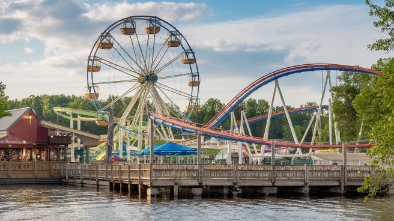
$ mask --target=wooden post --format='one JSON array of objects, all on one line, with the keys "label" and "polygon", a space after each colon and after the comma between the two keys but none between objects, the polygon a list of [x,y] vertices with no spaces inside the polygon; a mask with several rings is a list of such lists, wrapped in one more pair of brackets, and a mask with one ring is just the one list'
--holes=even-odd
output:
[{"label": "wooden post", "polygon": [[345,181],[344,173],[345,175],[344,171],[344,167],[342,164],[340,167],[340,193],[343,194],[345,193],[345,184],[344,179]]},{"label": "wooden post", "polygon": [[151,128],[150,135],[151,135],[150,138],[150,181],[149,179],[150,187],[152,184],[152,177],[153,173],[153,169],[152,165],[153,167],[154,153],[154,134],[155,130],[153,120],[150,120],[151,124],[150,122],[150,130]]},{"label": "wooden post", "polygon": [[[7,174],[8,177],[11,177],[11,163],[9,160],[8,164],[8,168],[6,169],[8,169]],[[35,172],[35,176],[36,178],[36,174]],[[35,170],[36,172],[36,169]]]},{"label": "wooden post", "polygon": [[108,164],[105,165],[106,169],[105,167],[106,171],[105,174],[106,172],[105,178],[107,182],[108,180]]},{"label": "wooden post", "polygon": [[82,181],[83,169],[83,165],[82,164],[78,164],[80,165],[80,182],[82,185]]},{"label": "wooden post", "polygon": [[120,196],[122,193],[122,185],[121,170],[121,165],[119,165],[119,188]]},{"label": "wooden post", "polygon": [[[37,161],[34,161],[34,177],[37,177]],[[10,171],[11,169],[11,164],[10,166]]]},{"label": "wooden post", "polygon": [[[128,176],[128,195],[130,198],[131,194],[131,188],[130,173],[130,164],[128,164],[128,174],[127,172]],[[128,157],[130,157],[129,154]]]},{"label": "wooden post", "polygon": [[50,172],[50,177],[53,177],[54,175],[53,171],[53,167],[51,163],[48,164]]},{"label": "wooden post", "polygon": [[202,171],[201,170],[201,134],[202,133],[198,132],[197,139],[197,156],[198,172],[198,182],[201,184],[202,181],[201,180]]},{"label": "wooden post", "polygon": [[304,167],[305,175],[305,179],[304,192],[305,194],[309,194],[309,169],[308,165],[305,164]]},{"label": "wooden post", "polygon": [[343,165],[344,169],[343,167],[344,172],[343,177],[344,175],[343,183],[344,181],[344,186],[348,185],[347,184],[347,145],[344,141],[344,143],[342,143],[342,147],[343,159]]},{"label": "wooden post", "polygon": [[111,175],[111,182],[113,182],[113,165],[111,163],[111,171],[110,169]]},{"label": "wooden post", "polygon": [[99,190],[99,186],[98,171],[98,164],[96,164],[95,167],[95,172],[96,180],[96,184],[97,192]]},{"label": "wooden post", "polygon": [[73,166],[73,171],[74,175],[73,173],[74,177],[74,180],[76,180],[76,175],[77,171],[76,164],[72,164]]},{"label": "wooden post", "polygon": [[66,169],[66,173],[65,176],[68,183],[68,166],[70,165],[66,164],[65,167]]},{"label": "wooden post", "polygon": [[92,172],[91,166],[93,165],[88,164],[88,166],[89,170],[88,168],[89,174],[89,180],[91,180],[91,170]]},{"label": "wooden post", "polygon": [[141,164],[138,164],[138,190],[139,196],[140,198],[142,194],[142,190],[141,175]]},{"label": "wooden post", "polygon": [[271,151],[271,165],[274,166],[275,164],[275,142],[276,141],[272,140]]},{"label": "wooden post", "polygon": [[271,179],[273,185],[274,184],[276,179],[275,157],[275,140],[272,140],[271,151],[271,161],[272,171],[272,175]]},{"label": "wooden post", "polygon": [[90,163],[90,159],[88,158],[90,158],[89,153],[89,147],[85,146],[86,157],[85,158],[85,163],[88,164]]}]

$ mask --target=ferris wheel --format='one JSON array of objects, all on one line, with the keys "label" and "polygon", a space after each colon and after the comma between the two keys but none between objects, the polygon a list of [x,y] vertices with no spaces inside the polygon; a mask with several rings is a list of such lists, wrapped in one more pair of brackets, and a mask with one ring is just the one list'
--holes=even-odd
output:
[{"label": "ferris wheel", "polygon": [[[171,24],[155,16],[131,16],[122,19],[112,24],[100,34],[91,50],[86,62],[87,78],[87,84],[85,88],[85,98],[90,99],[98,111],[104,111],[117,102],[124,102],[124,109],[118,123],[121,126],[142,126],[143,117],[149,112],[175,116],[179,118],[189,118],[191,113],[199,108],[199,100],[198,96],[200,83],[200,78],[195,53],[183,35]],[[110,103],[103,107],[99,98],[111,97]],[[170,135],[160,134],[167,137]]]}]

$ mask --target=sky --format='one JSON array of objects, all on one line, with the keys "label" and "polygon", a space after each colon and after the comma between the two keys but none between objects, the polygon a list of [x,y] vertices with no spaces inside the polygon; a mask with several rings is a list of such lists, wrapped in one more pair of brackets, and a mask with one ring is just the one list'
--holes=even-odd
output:
[{"label": "sky", "polygon": [[[175,26],[185,37],[195,52],[201,78],[199,98],[202,104],[209,98],[217,98],[223,103],[227,103],[243,89],[255,80],[273,71],[293,65],[312,63],[333,63],[349,65],[357,65],[368,68],[380,58],[390,56],[384,52],[369,51],[367,45],[386,36],[372,25],[377,18],[369,16],[369,8],[362,0],[284,0],[266,1],[244,0],[240,1],[208,0],[185,1],[179,0],[168,1],[52,0],[1,0],[0,5],[0,81],[7,86],[5,93],[12,100],[16,99],[20,100],[31,95],[60,94],[83,96],[86,80],[85,62],[99,34],[109,26],[120,19],[134,15],[150,15],[159,17]],[[279,83],[287,105],[298,106],[310,101],[319,101],[322,89],[322,73],[311,72],[280,78]],[[270,100],[273,88],[271,83],[251,94],[250,98]],[[372,3],[382,5],[384,0],[376,0]],[[334,72],[335,76],[341,73]]]}]

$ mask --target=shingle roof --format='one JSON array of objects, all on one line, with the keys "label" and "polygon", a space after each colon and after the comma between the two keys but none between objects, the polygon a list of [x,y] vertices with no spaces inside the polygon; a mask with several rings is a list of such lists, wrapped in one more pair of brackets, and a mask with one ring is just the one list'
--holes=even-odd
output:
[{"label": "shingle roof", "polygon": [[27,111],[31,109],[31,107],[26,107],[24,108],[9,110],[6,111],[9,112],[13,115],[0,118],[0,131],[5,131],[9,128],[23,116],[25,115]]}]

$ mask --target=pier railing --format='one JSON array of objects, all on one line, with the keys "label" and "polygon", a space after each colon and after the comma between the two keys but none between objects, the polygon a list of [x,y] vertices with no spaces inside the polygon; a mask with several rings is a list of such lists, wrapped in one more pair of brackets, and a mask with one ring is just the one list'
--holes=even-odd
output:
[{"label": "pier railing", "polygon": [[264,185],[291,186],[316,185],[317,186],[362,185],[365,177],[369,174],[375,173],[375,168],[368,166],[309,166],[255,165],[224,165],[220,164],[212,165],[180,164],[140,164],[118,165],[82,164],[69,164],[62,167],[62,177],[68,179],[81,179],[115,181],[125,183],[141,183],[152,186],[180,185],[191,186],[211,185],[266,186]]},{"label": "pier railing", "polygon": [[66,162],[46,162],[42,161],[26,162],[14,162],[10,161],[4,162],[0,162],[0,179],[3,178],[9,179],[10,178],[61,178],[61,172],[62,166],[66,164]]}]

